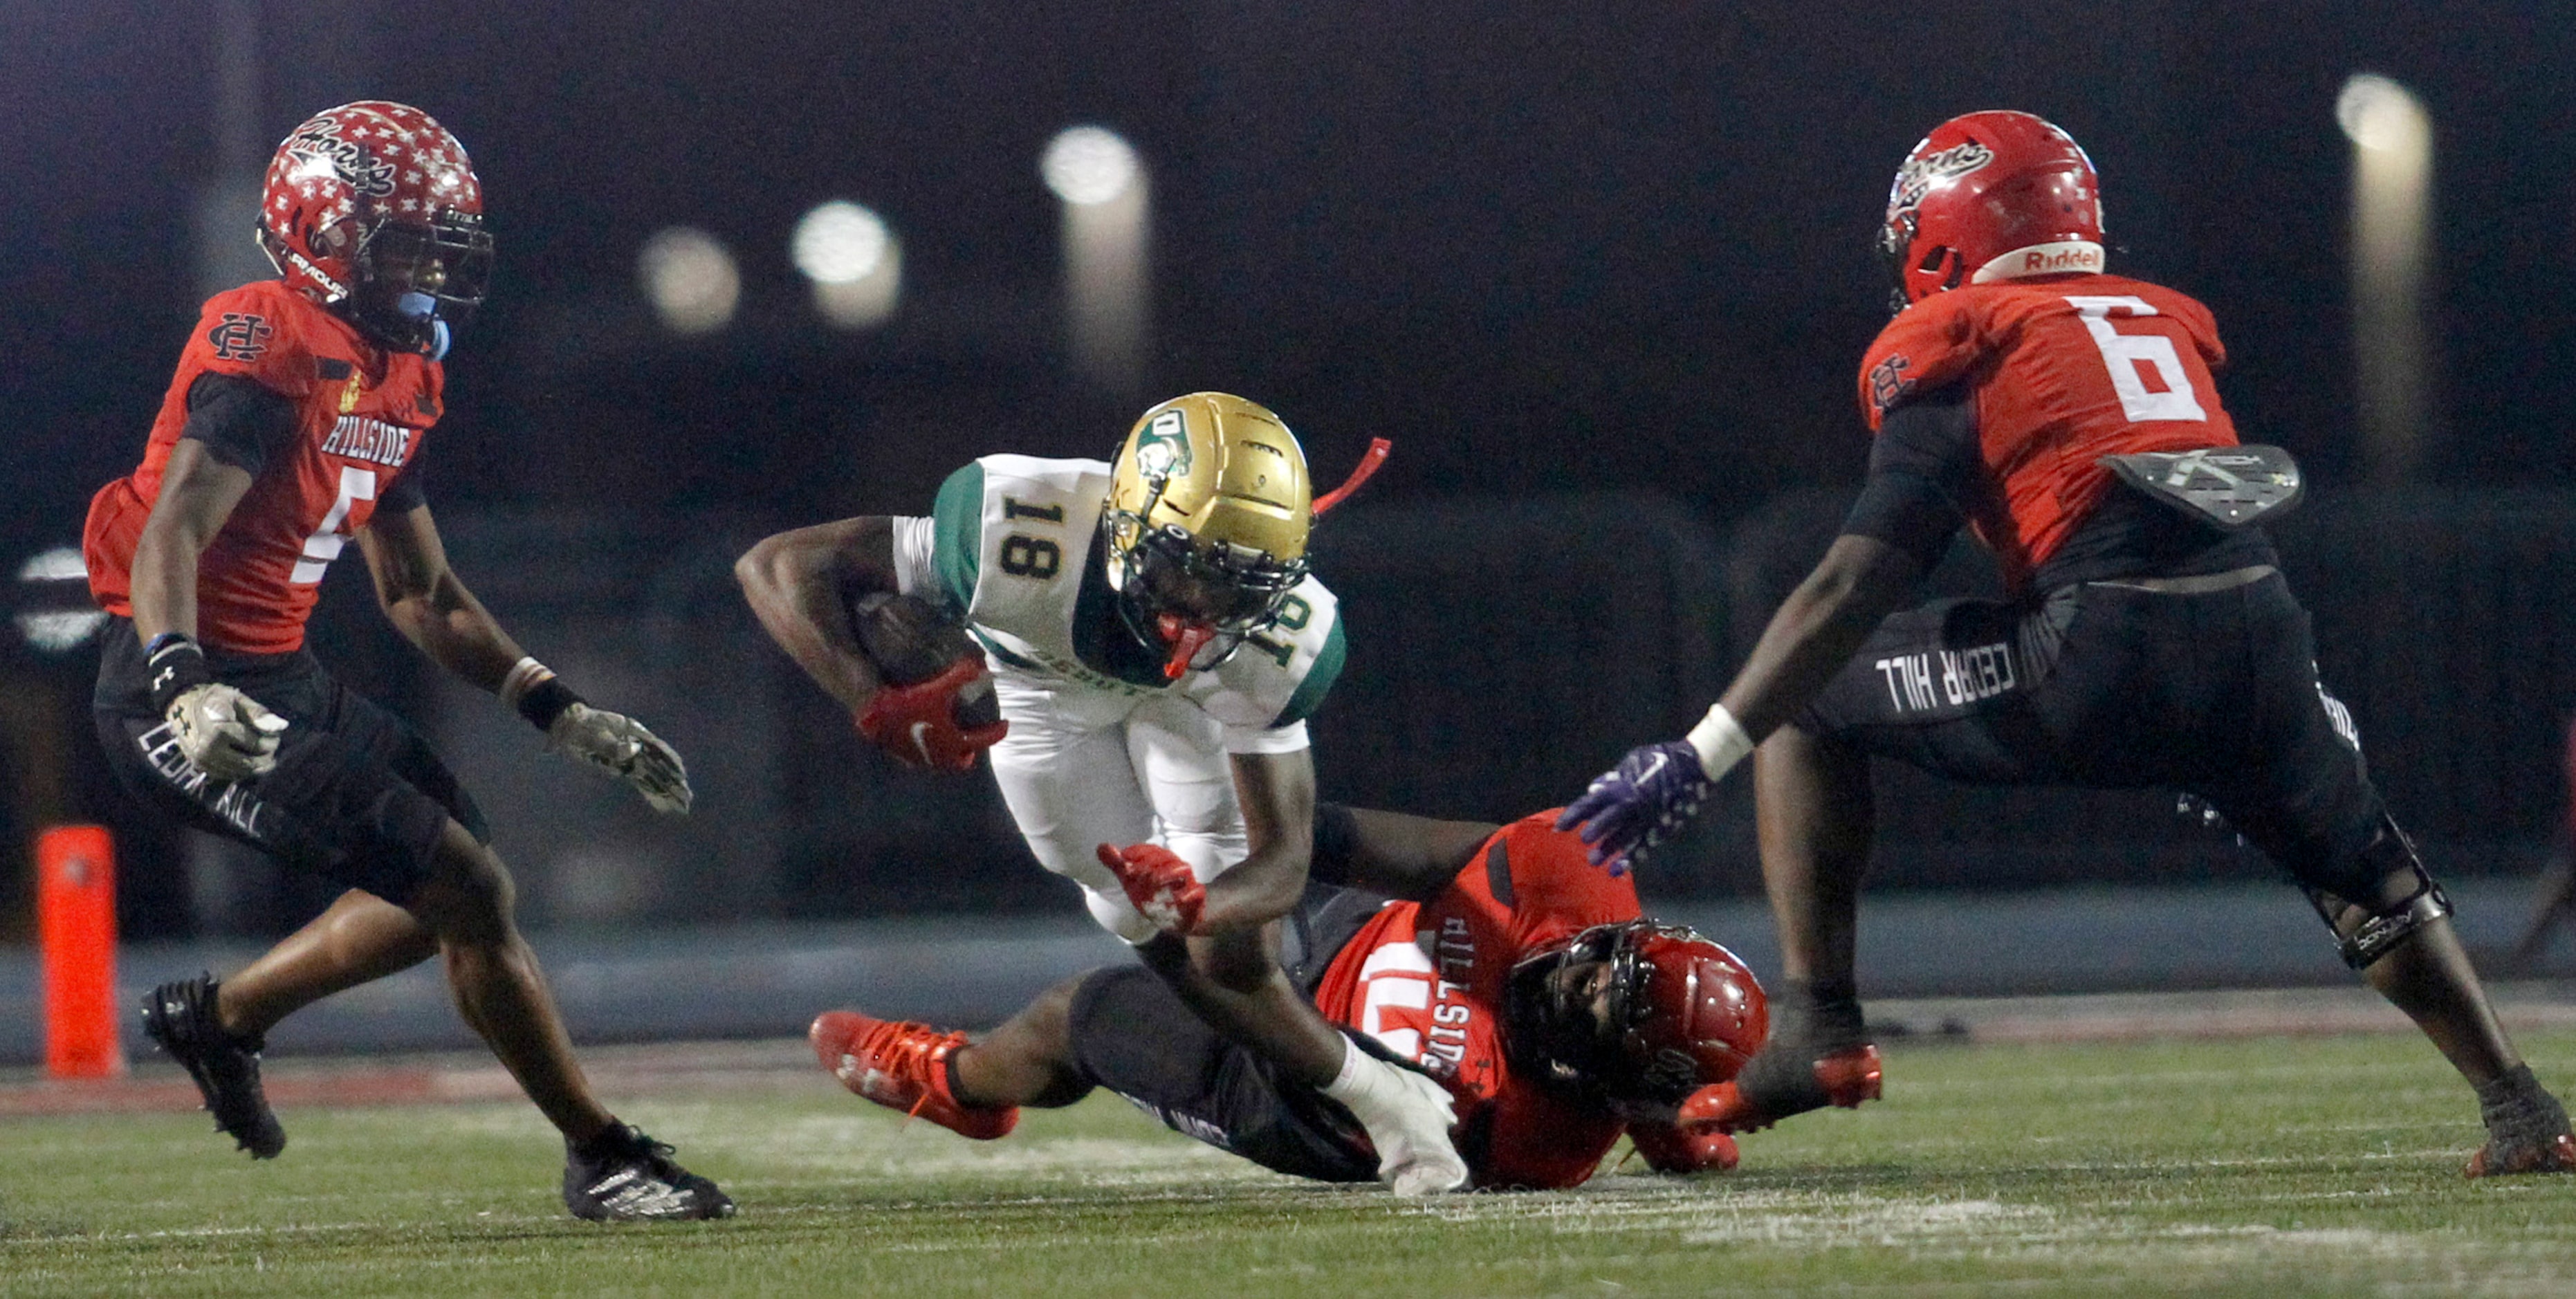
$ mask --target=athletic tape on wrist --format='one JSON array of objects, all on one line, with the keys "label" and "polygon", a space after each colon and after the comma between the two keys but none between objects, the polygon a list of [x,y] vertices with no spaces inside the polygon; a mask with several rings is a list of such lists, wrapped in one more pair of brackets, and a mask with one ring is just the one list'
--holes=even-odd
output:
[{"label": "athletic tape on wrist", "polygon": [[1721,778],[1735,765],[1754,751],[1755,743],[1742,726],[1722,704],[1714,704],[1686,738],[1699,756],[1708,779],[1713,782]]}]

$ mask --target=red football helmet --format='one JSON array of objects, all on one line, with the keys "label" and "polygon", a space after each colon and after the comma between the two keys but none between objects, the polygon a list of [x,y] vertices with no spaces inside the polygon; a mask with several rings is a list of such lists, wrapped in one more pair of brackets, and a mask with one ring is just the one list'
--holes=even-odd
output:
[{"label": "red football helmet", "polygon": [[298,125],[279,146],[265,175],[259,242],[288,283],[347,316],[387,346],[443,356],[453,327],[469,318],[488,287],[494,246],[483,226],[481,190],[462,145],[444,128],[417,108],[384,101],[360,101],[327,110]]},{"label": "red football helmet", "polygon": [[2096,172],[2080,146],[2063,130],[2036,116],[2016,111],[1983,111],[1958,116],[1936,127],[1908,154],[1892,185],[1879,244],[1897,276],[1896,309],[1961,284],[2044,274],[2099,272],[2104,269],[2101,203]]},{"label": "red football helmet", "polygon": [[1595,926],[1519,960],[1507,979],[1507,1043],[1517,1067],[1548,1080],[1623,1099],[1674,1102],[1703,1086],[1731,1080],[1768,1037],[1767,1001],[1756,978],[1734,953],[1688,928],[1643,920]]}]

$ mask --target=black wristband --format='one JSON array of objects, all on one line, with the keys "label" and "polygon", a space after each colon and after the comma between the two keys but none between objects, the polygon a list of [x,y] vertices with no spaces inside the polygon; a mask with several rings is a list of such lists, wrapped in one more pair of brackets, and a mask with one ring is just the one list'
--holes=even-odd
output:
[{"label": "black wristband", "polygon": [[550,677],[523,693],[517,703],[517,711],[541,731],[548,731],[556,719],[571,706],[585,701],[558,678]]},{"label": "black wristband", "polygon": [[193,638],[183,633],[170,632],[154,637],[146,646],[149,693],[155,712],[166,713],[178,696],[197,686],[212,683],[213,677],[202,650]]}]

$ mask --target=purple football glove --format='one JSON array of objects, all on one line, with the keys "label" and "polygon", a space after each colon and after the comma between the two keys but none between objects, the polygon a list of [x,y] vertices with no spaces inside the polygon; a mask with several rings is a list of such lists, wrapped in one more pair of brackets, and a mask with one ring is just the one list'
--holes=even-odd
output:
[{"label": "purple football glove", "polygon": [[1582,824],[1581,839],[1591,845],[1590,860],[1616,876],[1685,826],[1712,785],[1697,753],[1688,742],[1676,740],[1637,748],[1626,754],[1614,769],[1600,776],[1559,817],[1556,829],[1567,830]]}]

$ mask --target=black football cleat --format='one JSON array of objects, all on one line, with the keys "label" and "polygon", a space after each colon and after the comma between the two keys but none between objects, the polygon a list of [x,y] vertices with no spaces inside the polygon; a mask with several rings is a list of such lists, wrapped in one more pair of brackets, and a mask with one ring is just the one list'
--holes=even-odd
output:
[{"label": "black football cleat", "polygon": [[188,1072],[201,1094],[205,1109],[214,1114],[217,1130],[233,1137],[256,1159],[273,1159],[283,1150],[287,1137],[266,1101],[261,1081],[259,1056],[264,1039],[238,1037],[223,1030],[218,1022],[216,1000],[218,981],[205,973],[195,978],[162,984],[144,999],[142,1007],[145,1034]]},{"label": "black football cleat", "polygon": [[657,1221],[728,1218],[736,1213],[735,1203],[710,1180],[684,1170],[671,1159],[673,1148],[624,1123],[616,1123],[580,1147],[568,1147],[563,1193],[567,1207],[576,1218],[595,1221]]}]

